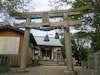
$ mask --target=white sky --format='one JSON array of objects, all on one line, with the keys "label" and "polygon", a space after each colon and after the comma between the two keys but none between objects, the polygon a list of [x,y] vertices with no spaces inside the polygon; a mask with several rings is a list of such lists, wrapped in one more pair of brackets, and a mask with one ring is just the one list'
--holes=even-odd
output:
[{"label": "white sky", "polygon": [[[31,1],[30,6],[32,6],[35,8],[34,11],[49,11],[51,8],[47,5],[49,5],[49,0],[32,0],[32,3]],[[34,5],[35,6],[33,6],[33,5]]]},{"label": "white sky", "polygon": [[[29,3],[31,4],[28,4],[28,10],[29,8],[33,10],[29,10],[32,11],[47,11],[51,10],[52,7],[50,7],[50,1],[52,1],[52,2],[56,0],[33,0]],[[61,9],[68,9],[72,7],[69,5],[67,7],[65,3],[63,3],[63,6],[62,4]],[[76,1],[74,0],[67,0],[70,1]],[[54,7],[56,4],[51,3],[53,4]]]},{"label": "white sky", "polygon": [[0,14],[0,22],[3,22],[4,17],[1,17],[5,14],[1,13]]}]

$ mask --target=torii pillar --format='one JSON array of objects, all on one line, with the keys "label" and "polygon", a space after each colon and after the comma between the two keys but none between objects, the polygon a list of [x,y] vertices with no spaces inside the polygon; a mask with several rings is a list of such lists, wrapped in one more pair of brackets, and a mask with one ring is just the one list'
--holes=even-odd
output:
[{"label": "torii pillar", "polygon": [[65,39],[65,46],[66,52],[67,66],[67,70],[65,71],[66,75],[77,75],[75,71],[74,71],[72,58],[72,54],[71,41],[70,33],[68,20],[68,16],[65,12],[64,15],[64,31],[65,35],[64,33]]},{"label": "torii pillar", "polygon": [[27,61],[27,57],[29,48],[30,36],[30,29],[26,27],[30,25],[30,18],[28,18],[30,17],[26,18],[26,26],[24,34],[23,46],[22,50],[21,59],[20,65],[20,69],[24,71],[26,67]]}]

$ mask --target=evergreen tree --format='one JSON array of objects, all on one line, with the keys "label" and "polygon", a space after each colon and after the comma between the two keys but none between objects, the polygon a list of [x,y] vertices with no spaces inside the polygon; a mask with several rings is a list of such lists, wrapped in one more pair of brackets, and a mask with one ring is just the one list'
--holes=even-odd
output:
[{"label": "evergreen tree", "polygon": [[80,17],[84,18],[84,21],[85,25],[89,25],[94,28],[95,28],[95,32],[90,35],[92,36],[90,36],[92,41],[91,46],[92,46],[92,50],[95,51],[96,51],[100,50],[100,45],[99,47],[100,43],[100,38],[99,40],[100,36],[100,21],[99,23],[100,19],[100,1],[98,0],[76,0],[73,4],[73,8],[78,8],[83,7],[88,5],[89,7],[89,9],[85,11],[82,11],[82,16]]}]

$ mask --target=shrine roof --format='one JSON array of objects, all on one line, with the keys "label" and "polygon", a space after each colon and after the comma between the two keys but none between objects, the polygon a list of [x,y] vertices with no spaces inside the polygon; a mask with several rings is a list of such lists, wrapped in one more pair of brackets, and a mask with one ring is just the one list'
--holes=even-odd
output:
[{"label": "shrine roof", "polygon": [[46,37],[40,36],[34,36],[35,39],[37,43],[37,45],[42,46],[48,46],[59,47],[63,46],[60,41],[59,39],[55,39],[54,37],[49,37],[49,41],[44,41],[44,38]]}]

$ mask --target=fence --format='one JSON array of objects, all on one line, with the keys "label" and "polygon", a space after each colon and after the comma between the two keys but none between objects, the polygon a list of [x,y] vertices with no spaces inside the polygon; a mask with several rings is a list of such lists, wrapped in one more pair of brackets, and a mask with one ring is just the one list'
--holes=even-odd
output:
[{"label": "fence", "polygon": [[0,72],[2,72],[10,70],[10,56],[8,55],[0,54]]},{"label": "fence", "polygon": [[19,55],[15,54],[11,54],[10,57],[10,66],[13,67],[19,67],[20,65],[21,55],[17,54]]}]

